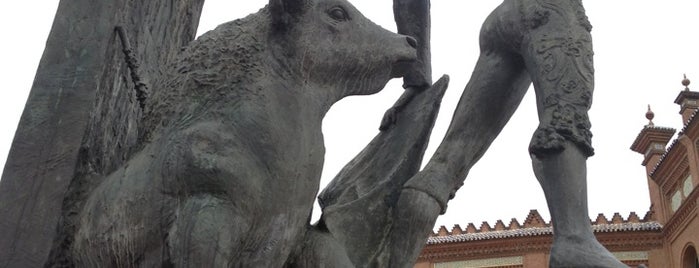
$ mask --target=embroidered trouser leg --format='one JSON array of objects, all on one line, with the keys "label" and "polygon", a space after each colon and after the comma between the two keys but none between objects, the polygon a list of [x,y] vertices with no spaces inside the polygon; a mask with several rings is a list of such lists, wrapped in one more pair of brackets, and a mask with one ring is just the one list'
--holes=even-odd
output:
[{"label": "embroidered trouser leg", "polygon": [[532,78],[537,95],[537,103],[540,121],[539,125],[531,141],[529,149],[530,153],[538,156],[562,150],[566,140],[573,142],[588,157],[594,154],[594,150],[591,145],[590,121],[587,113],[591,105],[594,79],[592,43],[589,33],[583,29],[569,29],[563,32],[555,32],[547,31],[544,26],[531,35],[523,44],[525,62]]},{"label": "embroidered trouser leg", "polygon": [[563,150],[565,140],[571,141],[587,156],[592,155],[590,125],[587,113],[591,103],[593,83],[592,52],[590,36],[584,13],[574,11],[582,6],[566,2],[559,12],[546,12],[546,8],[558,8],[554,5],[539,5],[541,1],[505,1],[488,17],[482,27],[480,40],[481,54],[472,76],[462,96],[445,137],[423,172],[406,183],[406,187],[422,191],[434,197],[444,209],[448,200],[461,185],[469,170],[484,153],[512,115],[533,79],[536,92],[540,123],[530,145],[530,152],[534,155]]}]

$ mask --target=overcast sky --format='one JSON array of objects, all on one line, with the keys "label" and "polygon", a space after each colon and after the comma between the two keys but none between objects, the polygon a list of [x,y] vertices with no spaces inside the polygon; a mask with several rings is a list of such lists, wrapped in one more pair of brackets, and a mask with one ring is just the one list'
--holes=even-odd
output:
[{"label": "overcast sky", "polygon": [[[595,53],[596,84],[593,107],[590,113],[596,153],[588,162],[589,207],[591,218],[602,212],[609,216],[618,211],[625,217],[634,210],[642,217],[650,206],[644,169],[640,164],[643,157],[628,148],[647,121],[644,117],[648,104],[652,105],[658,125],[680,129],[682,124],[678,106],[672,102],[682,87],[680,82],[684,73],[696,83],[689,88],[699,88],[699,0],[588,0],[583,2],[594,28],[592,33]],[[488,221],[492,224],[499,219],[508,222],[513,217],[522,222],[530,209],[538,209],[545,218],[549,218],[543,194],[532,172],[527,149],[530,138],[538,123],[532,89],[513,118],[482,159],[471,171],[465,184],[450,203],[448,213],[439,218],[437,224],[447,226]],[[0,15],[0,81],[3,85],[0,89],[0,162],[3,166],[49,32],[58,1],[23,0],[4,3]],[[437,0],[432,2],[432,40],[433,70],[435,79],[445,73],[451,76],[450,87],[446,94],[426,157],[429,158],[445,132],[458,99],[469,78],[478,55],[478,32],[484,19],[501,1],[455,1]],[[372,96],[350,97],[334,105],[324,121],[326,156],[323,183],[328,181],[375,136],[382,114],[402,92],[400,80],[393,80],[383,92]],[[230,1],[207,0],[199,29],[200,34],[222,23],[256,11],[267,3],[262,0]],[[395,31],[390,1],[368,0],[354,0],[354,5],[368,17],[386,28]]]}]

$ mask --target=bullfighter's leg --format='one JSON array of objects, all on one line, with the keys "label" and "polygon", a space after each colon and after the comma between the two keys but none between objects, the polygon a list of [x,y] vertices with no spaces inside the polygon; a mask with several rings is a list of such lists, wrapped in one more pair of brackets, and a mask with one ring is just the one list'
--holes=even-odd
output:
[{"label": "bullfighter's leg", "polygon": [[471,166],[479,159],[508,121],[521,101],[527,89],[531,83],[524,68],[524,64],[519,56],[505,52],[487,50],[482,52],[472,76],[459,102],[450,126],[444,139],[425,169],[417,174],[407,182],[401,194],[393,216],[394,221],[390,239],[392,247],[390,267],[411,267],[425,242],[425,234],[431,231],[438,216],[443,211],[450,196],[462,182]]},{"label": "bullfighter's leg", "polygon": [[592,232],[589,219],[587,206],[586,173],[585,163],[587,158],[578,146],[569,141],[565,141],[560,152],[544,156],[531,155],[535,174],[544,191],[554,227],[554,241],[550,257],[550,267],[628,267],[620,262],[597,241]]},{"label": "bullfighter's leg", "polygon": [[[428,189],[439,189],[431,193],[445,209],[449,197],[461,184],[471,168],[482,156],[503,128],[519,105],[531,82],[524,67],[524,63],[519,55],[503,51],[496,51],[484,48],[480,56],[473,73],[455,110],[452,120],[443,140],[426,166],[418,175],[407,183],[405,187],[426,188],[416,185],[429,183]],[[416,177],[426,177],[421,179]]]},{"label": "bullfighter's leg", "polygon": [[587,204],[586,159],[594,153],[590,144],[591,136],[587,112],[590,107],[594,81],[591,38],[589,32],[581,28],[572,27],[554,36],[555,26],[545,25],[531,33],[523,45],[523,57],[533,80],[536,93],[540,124],[534,135],[529,148],[535,174],[543,189],[551,215],[554,229],[554,241],[550,258],[550,267],[628,267],[620,262],[597,241],[591,229]]}]

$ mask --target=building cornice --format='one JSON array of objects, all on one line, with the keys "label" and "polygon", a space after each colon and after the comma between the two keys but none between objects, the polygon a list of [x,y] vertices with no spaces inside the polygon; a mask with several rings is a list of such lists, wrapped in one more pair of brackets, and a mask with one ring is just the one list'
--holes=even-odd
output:
[{"label": "building cornice", "polygon": [[[668,148],[664,154],[663,154],[658,162],[649,174],[652,178],[658,170],[663,166],[665,162],[672,162],[666,160],[672,153],[679,143],[679,138],[686,133],[694,133],[697,128],[699,128],[697,125],[699,125],[696,121],[699,121],[699,109],[696,109],[692,115],[685,123],[682,129],[678,134],[678,138],[676,138]],[[642,134],[640,132],[639,136]]]},{"label": "building cornice", "polygon": [[663,140],[667,143],[669,141],[676,131],[676,130],[672,128],[662,127],[651,125],[646,125],[639,133],[630,148],[630,149],[639,153],[644,154],[650,144],[654,140]]},{"label": "building cornice", "polygon": [[[420,256],[418,261],[445,262],[467,259],[515,256],[535,252],[547,253],[551,247],[553,231],[551,224],[543,221],[536,210],[532,210],[522,226],[514,218],[509,226],[505,227],[501,220],[497,222],[494,229],[485,221],[478,230],[471,222],[465,230],[456,224],[450,232],[443,226],[427,240],[427,244]],[[610,222],[602,213],[592,222],[592,228],[599,241],[609,249],[613,251],[619,251],[648,250],[662,247],[662,233],[663,227],[657,222],[650,220],[650,212],[641,220],[637,214],[632,212],[626,220],[620,214],[615,213]]]},{"label": "building cornice", "polygon": [[648,175],[659,185],[666,185],[672,172],[679,168],[680,165],[685,165],[682,160],[687,158],[687,150],[681,145],[679,137],[678,139],[675,139],[667,151],[661,158],[658,162],[653,170]]}]

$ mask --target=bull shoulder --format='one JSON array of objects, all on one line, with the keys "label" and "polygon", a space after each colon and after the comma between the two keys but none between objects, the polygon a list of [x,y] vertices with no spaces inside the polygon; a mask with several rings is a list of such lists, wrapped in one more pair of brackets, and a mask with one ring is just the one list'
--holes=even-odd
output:
[{"label": "bull shoulder", "polygon": [[199,194],[211,194],[227,199],[232,196],[244,200],[246,195],[257,192],[263,185],[265,179],[259,178],[269,178],[273,175],[265,167],[265,163],[259,158],[249,140],[243,139],[235,131],[218,123],[209,121],[199,123],[167,136],[159,151],[153,153],[163,156],[160,164],[161,174],[165,191],[169,194],[181,196],[189,196]]}]

